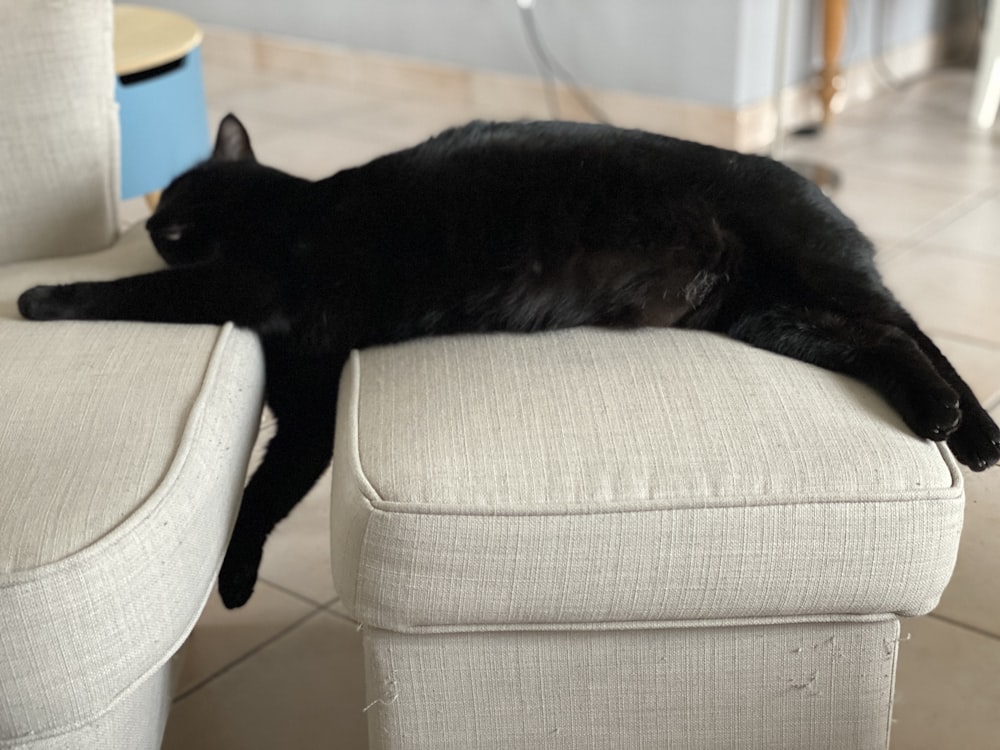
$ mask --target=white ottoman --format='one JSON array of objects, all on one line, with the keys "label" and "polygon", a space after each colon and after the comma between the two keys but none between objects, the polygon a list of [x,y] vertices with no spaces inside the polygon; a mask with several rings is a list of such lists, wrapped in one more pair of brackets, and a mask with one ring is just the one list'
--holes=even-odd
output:
[{"label": "white ottoman", "polygon": [[666,330],[614,331],[583,329],[548,334],[450,337],[354,353],[342,376],[333,474],[332,535],[334,576],[340,597],[364,629],[372,749],[601,748],[753,749],[886,748],[899,633],[897,616],[922,614],[934,607],[952,572],[962,523],[963,490],[957,465],[943,447],[916,438],[874,392],[844,377],[705,333]]}]

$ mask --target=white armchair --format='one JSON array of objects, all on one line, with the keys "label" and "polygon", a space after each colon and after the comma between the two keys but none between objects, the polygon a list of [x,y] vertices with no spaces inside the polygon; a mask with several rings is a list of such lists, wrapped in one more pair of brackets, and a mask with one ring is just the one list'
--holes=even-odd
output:
[{"label": "white armchair", "polygon": [[133,750],[159,747],[168,709],[177,654],[212,590],[241,494],[250,450],[257,433],[263,390],[263,361],[255,336],[232,328],[80,322],[32,323],[18,318],[17,294],[34,284],[117,277],[157,267],[160,263],[140,226],[118,234],[118,126],[114,90],[111,1],[31,2],[0,0],[0,89],[5,103],[0,114],[0,419],[0,748]]}]

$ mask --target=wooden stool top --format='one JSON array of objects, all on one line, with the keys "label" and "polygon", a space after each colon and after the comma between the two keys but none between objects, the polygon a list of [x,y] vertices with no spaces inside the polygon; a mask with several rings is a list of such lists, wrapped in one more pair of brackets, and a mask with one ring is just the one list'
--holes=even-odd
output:
[{"label": "wooden stool top", "polygon": [[203,35],[196,23],[187,17],[168,11],[142,6],[123,4],[114,6],[114,50],[116,74],[120,76],[143,72],[183,58],[201,43]]}]

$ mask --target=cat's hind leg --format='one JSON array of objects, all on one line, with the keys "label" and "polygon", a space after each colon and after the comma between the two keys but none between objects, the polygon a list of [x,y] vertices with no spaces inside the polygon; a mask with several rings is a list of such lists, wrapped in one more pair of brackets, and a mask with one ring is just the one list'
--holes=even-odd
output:
[{"label": "cat's hind leg", "polygon": [[914,340],[939,373],[959,395],[962,417],[960,425],[947,439],[948,446],[958,460],[975,471],[982,471],[996,464],[1000,458],[1000,429],[976,398],[971,389],[929,337],[920,329],[908,314],[903,313],[903,320],[900,325]]},{"label": "cat's hind leg", "polygon": [[[864,285],[854,284],[849,287],[862,292],[850,299],[849,307],[854,317],[881,322],[902,331],[905,335],[909,336],[928,360],[942,379],[949,384],[959,397],[959,406],[962,415],[960,424],[947,438],[948,446],[959,461],[975,471],[982,471],[996,464],[1000,458],[1000,429],[982,406],[971,389],[944,355],[888,290],[881,286],[866,289]],[[842,314],[848,314],[841,308]]]},{"label": "cat's hind leg", "polygon": [[726,331],[732,337],[755,346],[854,377],[875,389],[895,408],[909,427],[921,437],[937,441],[945,440],[958,429],[962,416],[959,394],[942,376],[911,336],[896,326],[829,311],[780,305],[743,313]]}]

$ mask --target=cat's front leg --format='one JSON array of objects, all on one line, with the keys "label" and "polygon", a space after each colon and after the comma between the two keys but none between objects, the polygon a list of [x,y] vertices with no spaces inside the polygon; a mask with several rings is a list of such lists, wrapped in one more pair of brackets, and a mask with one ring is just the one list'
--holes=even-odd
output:
[{"label": "cat's front leg", "polygon": [[39,320],[76,319],[85,317],[87,290],[87,284],[70,284],[72,285],[37,286],[22,293],[18,300],[18,307],[21,315],[26,319]]},{"label": "cat's front leg", "polygon": [[329,464],[332,452],[339,373],[349,350],[345,348],[321,355],[298,352],[287,342],[265,337],[263,341],[267,368],[267,401],[277,420],[277,432],[268,445],[264,459],[248,483],[219,576],[219,592],[226,608],[238,608],[247,602],[253,593],[266,539],[273,529],[305,496]]},{"label": "cat's front leg", "polygon": [[87,282],[50,286],[37,286],[22,293],[17,302],[22,317],[33,320],[65,320],[69,319],[145,321],[150,322],[221,324],[230,321],[251,326],[261,314],[251,292],[253,287],[227,269],[207,265],[173,268],[107,282]]}]

